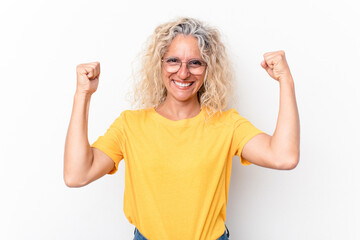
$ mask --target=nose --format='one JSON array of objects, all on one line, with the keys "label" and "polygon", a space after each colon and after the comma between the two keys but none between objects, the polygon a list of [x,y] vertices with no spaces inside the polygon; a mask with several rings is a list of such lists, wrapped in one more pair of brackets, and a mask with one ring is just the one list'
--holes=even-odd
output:
[{"label": "nose", "polygon": [[186,63],[182,63],[181,67],[180,68],[177,73],[177,75],[180,77],[178,78],[184,79],[188,78],[190,75],[190,73],[187,67]]}]

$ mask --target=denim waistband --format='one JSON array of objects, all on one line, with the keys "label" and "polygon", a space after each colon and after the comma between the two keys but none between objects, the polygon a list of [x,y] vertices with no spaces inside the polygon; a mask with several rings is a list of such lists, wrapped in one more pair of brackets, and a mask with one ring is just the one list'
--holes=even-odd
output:
[{"label": "denim waistband", "polygon": [[[148,239],[144,237],[136,227],[135,226],[134,233],[134,240],[148,240]],[[229,240],[230,234],[228,229],[225,223],[225,229],[224,234],[217,239],[218,240]]]}]

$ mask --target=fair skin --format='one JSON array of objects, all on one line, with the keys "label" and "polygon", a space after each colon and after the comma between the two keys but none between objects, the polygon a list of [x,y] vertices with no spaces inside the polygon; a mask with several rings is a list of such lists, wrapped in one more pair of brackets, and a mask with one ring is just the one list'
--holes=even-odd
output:
[{"label": "fair skin", "polygon": [[[264,53],[264,59],[261,65],[267,72],[269,76],[280,83],[280,107],[277,126],[273,136],[263,133],[256,136],[249,140],[242,150],[242,157],[256,165],[268,168],[285,170],[292,169],[296,166],[299,160],[299,120],[295,96],[293,80],[286,60],[284,51]],[[205,73],[199,76],[193,76],[187,69],[185,64],[183,64],[177,73],[167,73],[163,68],[162,77],[168,93],[166,100],[157,108],[157,112],[172,120],[178,120],[192,117],[198,115],[200,105],[195,94],[200,88],[204,80]],[[164,57],[173,56],[178,57],[181,61],[185,62],[193,58],[201,58],[200,52],[196,38],[191,36],[178,35],[171,43]],[[177,88],[172,81],[189,82],[194,81],[194,87],[184,90]]]},{"label": "fair skin", "polygon": [[76,67],[77,79],[77,85],[74,100],[72,113],[65,142],[64,161],[64,180],[67,186],[72,187],[82,187],[103,176],[114,168],[114,163],[111,158],[101,151],[95,148],[91,148],[88,141],[87,131],[89,108],[92,94],[96,91],[98,86],[100,73],[100,62],[93,62],[91,63],[80,64]]},{"label": "fair skin", "polygon": [[256,136],[249,140],[242,150],[242,156],[250,162],[257,165],[268,168],[284,170],[289,170],[295,168],[299,162],[300,150],[300,123],[295,94],[294,83],[290,70],[285,57],[285,52],[281,50],[280,51],[270,52],[263,54],[264,59],[261,63],[262,68],[264,68],[271,78],[279,82],[280,88],[280,104],[276,128],[274,132],[273,136],[263,133]]},{"label": "fair skin", "polygon": [[[205,71],[200,75],[194,75],[189,72],[186,65],[186,62],[192,59],[202,59],[200,51],[198,47],[197,39],[192,36],[177,35],[173,40],[169,46],[166,53],[164,54],[164,58],[171,57],[176,57],[183,62],[178,72],[174,73],[169,73],[162,68],[162,79],[167,91],[167,96],[165,101],[157,107],[156,111],[165,117],[172,120],[179,120],[196,116],[200,111],[200,104],[197,98],[197,93],[204,81]],[[174,81],[181,83],[188,83],[193,82],[189,88],[182,88],[176,85]]]},{"label": "fair skin", "polygon": [[[277,124],[273,137],[265,133],[257,135],[248,141],[242,151],[242,157],[256,165],[268,168],[279,169],[293,169],[299,161],[299,151],[300,131],[299,120],[295,96],[294,83],[283,51],[264,53],[264,60],[261,65],[273,79],[280,83],[280,106]],[[91,148],[88,141],[87,130],[88,116],[91,96],[97,89],[100,72],[100,62],[81,64],[77,66],[77,87],[74,99],[73,108],[65,144],[64,161],[64,179],[67,186],[72,187],[82,187],[103,176],[114,168],[114,163],[111,158],[101,151],[95,148]],[[169,74],[162,69],[162,79],[168,91],[166,100],[155,110],[165,117],[175,121],[196,116],[200,111],[200,105],[197,99],[197,92],[203,84],[205,73],[198,76],[191,75],[183,62],[178,72]],[[201,58],[196,39],[190,36],[185,37],[179,34],[173,41],[166,52],[166,56],[176,56],[184,62],[192,58]],[[177,88],[172,81],[185,82],[194,82],[192,86],[186,89]]]}]

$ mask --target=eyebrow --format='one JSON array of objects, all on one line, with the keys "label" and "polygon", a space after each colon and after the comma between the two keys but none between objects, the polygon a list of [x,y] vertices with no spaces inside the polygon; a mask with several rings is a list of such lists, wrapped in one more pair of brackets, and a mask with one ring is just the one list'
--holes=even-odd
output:
[{"label": "eyebrow", "polygon": [[[194,58],[190,58],[185,61],[195,60],[198,60],[203,61],[201,57],[197,58],[198,57],[192,57]],[[173,56],[169,56],[167,57],[163,57],[164,59],[175,58],[181,60],[179,57]]]}]

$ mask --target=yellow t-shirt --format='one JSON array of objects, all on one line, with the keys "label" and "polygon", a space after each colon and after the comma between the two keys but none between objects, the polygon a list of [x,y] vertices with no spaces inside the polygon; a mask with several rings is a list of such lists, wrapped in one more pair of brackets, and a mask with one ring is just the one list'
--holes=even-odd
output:
[{"label": "yellow t-shirt", "polygon": [[241,152],[244,146],[252,137],[263,132],[254,126],[234,109],[216,114],[205,123],[205,107],[196,117],[175,121],[166,118],[156,112],[154,108],[148,108],[139,110],[124,110],[112,124],[103,136],[99,137],[91,146],[99,149],[109,156],[115,163],[115,168],[108,174],[113,174],[117,171],[119,162],[123,159],[125,160],[125,177],[124,212],[129,222],[137,227],[140,232],[147,238],[151,240],[215,240],[223,234],[225,229],[226,210],[233,155],[238,155],[243,165],[250,165],[248,161],[241,157]]}]

